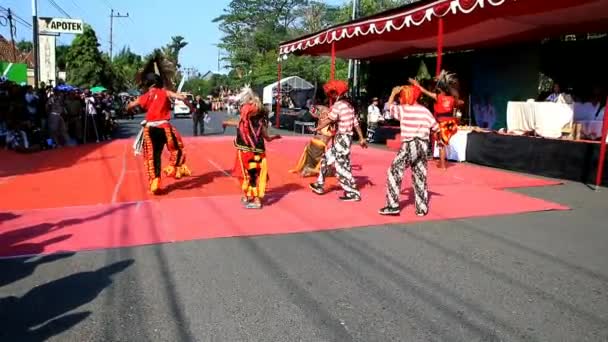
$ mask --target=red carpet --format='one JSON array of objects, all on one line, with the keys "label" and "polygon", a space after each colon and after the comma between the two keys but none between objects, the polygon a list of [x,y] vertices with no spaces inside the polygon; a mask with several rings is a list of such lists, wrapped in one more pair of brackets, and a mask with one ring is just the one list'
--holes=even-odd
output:
[{"label": "red carpet", "polygon": [[[304,179],[286,172],[297,160],[307,138],[288,138],[271,144],[269,148],[271,179],[267,205],[262,211],[249,211],[241,208],[237,181],[227,175],[234,161],[234,151],[229,137],[187,139],[188,162],[194,176],[177,181],[166,180],[167,195],[156,197],[148,196],[141,158],[133,156],[129,141],[117,141],[107,144],[50,151],[32,155],[19,155],[4,151],[0,152],[3,164],[0,174],[0,193],[11,195],[0,197],[0,256],[8,256],[119,247],[210,238],[303,232],[385,224],[521,213],[535,211],[568,209],[560,205],[505,191],[504,188],[553,185],[559,183],[465,164],[454,164],[446,172],[430,167],[431,214],[422,219],[415,216],[409,193],[409,178],[404,181],[404,209],[401,217],[389,218],[380,216],[375,212],[383,205],[386,172],[395,152],[373,149],[364,150],[354,146],[353,155],[354,172],[362,188],[363,201],[359,203],[342,203],[337,200],[339,190],[320,197],[310,193],[306,185],[315,179]],[[322,220],[315,216],[320,212],[324,213]]]}]

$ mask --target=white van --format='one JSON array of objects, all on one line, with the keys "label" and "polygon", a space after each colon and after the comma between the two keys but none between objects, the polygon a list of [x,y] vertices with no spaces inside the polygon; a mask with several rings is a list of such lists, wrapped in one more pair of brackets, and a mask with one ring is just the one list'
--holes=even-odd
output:
[{"label": "white van", "polygon": [[[178,118],[180,116],[189,116],[192,114],[189,106],[188,106],[181,100],[176,99],[174,102],[174,106],[173,110],[174,114],[174,118]],[[189,100],[191,104],[194,100],[194,99],[193,95],[189,94],[187,94],[188,100]]]}]

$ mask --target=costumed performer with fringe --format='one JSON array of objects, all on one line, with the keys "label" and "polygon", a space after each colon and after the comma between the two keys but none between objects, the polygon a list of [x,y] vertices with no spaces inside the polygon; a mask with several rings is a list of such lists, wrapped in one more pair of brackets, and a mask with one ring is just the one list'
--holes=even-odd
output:
[{"label": "costumed performer with fringe", "polygon": [[229,122],[224,124],[237,127],[237,132],[234,144],[237,150],[237,158],[234,171],[242,181],[242,186],[243,196],[241,201],[245,208],[250,209],[258,209],[262,208],[262,201],[265,195],[268,178],[268,168],[265,147],[265,143],[281,138],[280,134],[271,136],[268,133],[268,113],[262,104],[260,99],[252,90],[249,86],[246,86],[237,97],[241,104],[240,111],[240,120],[236,124]]},{"label": "costumed performer with fringe", "polygon": [[[430,132],[436,132],[440,129],[437,121],[428,109],[417,102],[422,90],[415,86],[394,87],[389,100],[391,116],[400,121],[401,139],[402,143],[399,150],[388,171],[387,179],[386,202],[385,206],[378,211],[382,215],[399,215],[400,211],[399,202],[403,177],[406,167],[412,167],[412,183],[415,199],[415,208],[417,216],[424,216],[428,214],[429,204],[427,177],[427,153],[429,145]],[[393,104],[394,98],[399,94],[401,104],[397,105]]]},{"label": "costumed performer with fringe", "polygon": [[184,146],[180,133],[170,124],[171,112],[171,104],[170,99],[178,99],[191,106],[186,96],[173,92],[172,77],[175,73],[175,66],[157,51],[137,76],[137,81],[146,92],[134,101],[128,104],[127,109],[132,110],[139,105],[146,113],[145,119],[142,123],[142,129],[139,134],[134,145],[135,155],[140,154],[142,149],[149,181],[149,189],[151,193],[156,194],[161,190],[161,158],[163,149],[165,145],[170,153],[170,165],[164,169],[164,175],[178,179],[184,176],[190,176],[191,172],[185,164],[186,158],[184,151]]},{"label": "costumed performer with fringe", "polygon": [[[315,135],[307,145],[304,150],[295,168],[289,171],[291,173],[298,173],[303,177],[317,176],[320,171],[322,158],[332,141],[336,131],[335,128],[335,124],[330,124],[317,133],[315,130]],[[330,112],[329,108],[325,106],[313,106],[312,111],[316,112],[312,114],[318,113],[318,122],[320,123],[326,121]],[[330,170],[329,172],[333,174]]]},{"label": "costumed performer with fringe", "polygon": [[434,109],[435,116],[440,126],[439,138],[437,141],[439,149],[440,159],[438,167],[445,170],[447,167],[446,161],[447,147],[452,136],[456,134],[458,130],[458,119],[454,116],[456,109],[465,103],[459,99],[458,88],[458,82],[454,74],[451,74],[443,69],[440,74],[436,79],[435,92],[431,92],[425,89],[414,79],[409,79],[410,84],[419,88],[421,92],[435,100]]},{"label": "costumed performer with fringe", "polygon": [[353,137],[353,131],[356,131],[360,139],[359,143],[363,148],[367,147],[366,139],[362,133],[354,107],[346,95],[348,91],[348,85],[345,81],[339,80],[334,80],[324,84],[324,90],[332,105],[327,118],[318,124],[316,131],[320,132],[326,127],[334,123],[337,124],[337,131],[332,144],[322,158],[320,170],[317,182],[310,184],[311,190],[315,193],[321,195],[325,193],[324,186],[325,179],[329,174],[331,165],[333,164],[340,184],[345,194],[338,199],[344,201],[361,201],[361,195],[357,187],[351,168],[351,148]]}]

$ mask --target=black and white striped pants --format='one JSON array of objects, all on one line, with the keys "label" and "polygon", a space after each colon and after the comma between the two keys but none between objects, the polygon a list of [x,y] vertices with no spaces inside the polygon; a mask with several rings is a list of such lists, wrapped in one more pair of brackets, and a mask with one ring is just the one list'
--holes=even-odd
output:
[{"label": "black and white striped pants", "polygon": [[410,166],[412,170],[412,182],[415,198],[416,214],[427,214],[429,201],[427,179],[427,154],[429,141],[416,138],[412,140],[404,141],[399,150],[388,171],[386,199],[386,206],[393,208],[398,208],[401,190],[401,186],[405,169]]},{"label": "black and white striped pants", "polygon": [[329,173],[331,164],[335,164],[336,175],[342,188],[347,195],[353,195],[360,196],[360,193],[358,189],[352,172],[350,156],[352,140],[352,136],[345,134],[337,134],[332,145],[328,151],[326,151],[321,161],[320,172],[317,181],[318,184],[324,184],[325,178]]}]

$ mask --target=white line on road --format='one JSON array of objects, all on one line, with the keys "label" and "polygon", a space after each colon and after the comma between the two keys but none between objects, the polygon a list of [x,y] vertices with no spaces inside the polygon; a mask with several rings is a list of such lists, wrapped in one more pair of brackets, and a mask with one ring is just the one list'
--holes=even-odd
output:
[{"label": "white line on road", "polygon": [[119,191],[124,179],[126,171],[126,167],[127,149],[128,144],[123,145],[125,146],[123,154],[123,159],[121,173],[117,182],[115,186],[111,202],[112,204],[116,204],[117,198]]},{"label": "white line on road", "polygon": [[232,177],[232,175],[222,168],[218,164],[213,161],[209,159],[208,158],[208,162],[212,165],[218,170],[220,171],[225,175],[229,177]]}]

